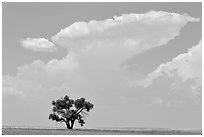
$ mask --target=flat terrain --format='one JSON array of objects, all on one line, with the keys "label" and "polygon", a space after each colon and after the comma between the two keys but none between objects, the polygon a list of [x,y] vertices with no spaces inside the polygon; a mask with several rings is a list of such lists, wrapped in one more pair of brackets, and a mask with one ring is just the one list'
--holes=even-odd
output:
[{"label": "flat terrain", "polygon": [[2,128],[2,131],[4,135],[201,135],[202,131],[200,130],[177,130],[159,129],[143,129],[125,130],[108,130],[90,129],[75,129],[71,130],[61,129],[46,129],[28,128]]}]

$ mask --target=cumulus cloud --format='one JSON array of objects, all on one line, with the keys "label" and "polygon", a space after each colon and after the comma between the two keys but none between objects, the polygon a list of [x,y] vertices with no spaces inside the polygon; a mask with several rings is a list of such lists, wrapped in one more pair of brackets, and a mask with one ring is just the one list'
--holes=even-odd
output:
[{"label": "cumulus cloud", "polygon": [[[171,13],[159,11],[151,11],[143,14],[125,14],[121,16],[110,19],[99,21],[93,20],[89,22],[77,22],[62,30],[54,36],[52,38],[52,42],[62,47],[66,47],[68,52],[67,56],[60,60],[54,59],[50,60],[48,63],[38,60],[20,67],[18,69],[17,75],[11,77],[8,85],[26,94],[42,94],[47,91],[52,91],[57,89],[63,90],[68,89],[72,89],[74,95],[78,94],[80,96],[89,94],[94,100],[96,96],[101,97],[114,97],[114,92],[121,92],[129,90],[125,82],[134,75],[124,71],[122,64],[128,59],[135,55],[152,48],[162,46],[179,35],[179,30],[189,22],[196,22],[200,20],[186,15],[182,15],[175,13]],[[55,49],[55,46],[45,39],[27,39],[23,45],[26,45],[33,50],[46,51]],[[41,41],[46,41],[45,44]]]},{"label": "cumulus cloud", "polygon": [[68,88],[73,84],[77,84],[78,76],[81,74],[77,71],[79,70],[79,65],[77,64],[77,60],[75,59],[75,55],[71,53],[65,57],[60,60],[54,59],[53,59],[46,63],[40,60],[36,60],[29,64],[27,64],[18,67],[16,76],[11,76],[7,75],[3,76],[3,94],[11,94],[12,90],[14,95],[31,95],[36,97],[40,97],[41,96],[48,91],[57,91],[61,89],[62,89],[62,91]]},{"label": "cumulus cloud", "polygon": [[17,87],[19,86],[15,87],[15,83],[13,83],[12,79],[14,78],[10,76],[3,76],[2,79],[2,90],[4,94],[13,95],[18,95],[22,96],[23,95],[24,97],[24,93],[16,88],[19,88]]},{"label": "cumulus cloud", "polygon": [[[132,38],[138,38],[139,35],[144,35],[144,34],[140,32],[149,30],[151,34],[152,33],[150,30],[154,31],[161,27],[163,27],[168,26],[172,28],[165,28],[169,31],[172,29],[171,33],[180,27],[184,26],[187,22],[195,22],[200,21],[200,19],[191,17],[187,15],[186,14],[182,15],[176,13],[172,13],[160,11],[151,11],[144,14],[124,14],[121,16],[116,16],[112,19],[108,19],[99,21],[94,20],[87,22],[76,22],[66,28],[61,30],[58,34],[52,37],[52,40],[58,43],[62,43],[66,40],[70,42],[72,41],[70,40],[77,38],[81,38],[86,41],[97,38],[100,39],[109,39],[113,40],[114,39],[127,37]],[[65,45],[69,46],[67,43]],[[155,32],[153,33],[157,33],[159,32]]]},{"label": "cumulus cloud", "polygon": [[165,75],[166,75],[171,78],[176,76],[180,77],[183,82],[190,80],[192,80],[196,83],[193,84],[195,85],[190,87],[193,89],[199,89],[202,85],[201,86],[202,76],[202,41],[201,41],[196,45],[189,49],[187,53],[183,53],[172,59],[172,61],[162,64],[155,70],[152,72],[148,74],[146,78],[132,83],[133,85],[137,87],[140,86],[145,87],[145,88],[150,86],[151,84],[152,86],[153,81]]},{"label": "cumulus cloud", "polygon": [[[87,22],[76,22],[62,30],[54,36],[52,37],[52,41],[58,45],[65,47],[69,50],[74,52],[84,59],[89,57],[94,58],[98,58],[97,64],[103,64],[105,66],[111,66],[116,65],[117,67],[121,65],[121,63],[132,57],[134,55],[142,52],[146,50],[164,45],[174,38],[179,35],[179,30],[183,27],[189,22],[196,22],[201,19],[191,17],[185,14],[181,15],[176,13],[172,13],[160,11],[152,11],[142,14],[124,14],[121,16],[116,16],[112,19],[108,19],[99,21],[94,20]],[[102,63],[105,62],[106,64]]]},{"label": "cumulus cloud", "polygon": [[25,39],[21,39],[20,42],[23,47],[34,51],[47,52],[53,52],[57,51],[57,49],[55,45],[51,42],[48,40],[44,38],[36,38],[38,39],[32,38],[29,38]]}]

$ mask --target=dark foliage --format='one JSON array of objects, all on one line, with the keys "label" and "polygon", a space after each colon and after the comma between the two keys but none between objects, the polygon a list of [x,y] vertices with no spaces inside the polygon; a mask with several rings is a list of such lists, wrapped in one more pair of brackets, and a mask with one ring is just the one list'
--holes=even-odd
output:
[{"label": "dark foliage", "polygon": [[49,119],[58,122],[64,122],[66,125],[68,129],[73,129],[74,124],[76,120],[77,120],[80,125],[83,126],[85,123],[84,119],[84,115],[88,114],[88,113],[92,108],[93,110],[93,104],[85,100],[85,98],[82,98],[74,100],[69,98],[69,96],[65,95],[64,97],[55,101],[52,101],[52,103],[53,107],[52,112],[49,116]]}]

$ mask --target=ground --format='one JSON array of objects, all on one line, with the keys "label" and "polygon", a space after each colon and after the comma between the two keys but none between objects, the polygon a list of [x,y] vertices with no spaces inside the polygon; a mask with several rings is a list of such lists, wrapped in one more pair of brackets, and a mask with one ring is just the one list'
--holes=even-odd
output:
[{"label": "ground", "polygon": [[132,135],[130,134],[135,135],[201,135],[203,131],[199,130],[181,130],[155,129],[144,129],[126,130],[108,130],[90,129],[75,129],[71,130],[63,129],[46,129],[28,128],[2,128],[2,134],[7,135]]}]

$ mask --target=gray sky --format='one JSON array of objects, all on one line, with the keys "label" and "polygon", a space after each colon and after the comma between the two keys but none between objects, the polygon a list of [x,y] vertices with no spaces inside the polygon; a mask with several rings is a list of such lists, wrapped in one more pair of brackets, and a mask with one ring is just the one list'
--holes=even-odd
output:
[{"label": "gray sky", "polygon": [[201,45],[202,3],[3,3],[3,43],[2,50],[3,84],[3,98],[2,115],[3,125],[38,126],[58,127],[65,125],[60,125],[48,120],[48,116],[51,111],[51,101],[59,98],[67,94],[72,98],[85,97],[95,105],[93,110],[87,118],[85,128],[104,127],[152,127],[175,128],[197,128],[201,129],[202,122],[201,89]]}]

